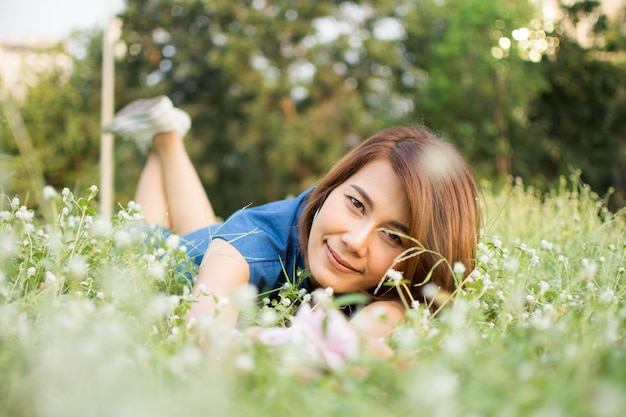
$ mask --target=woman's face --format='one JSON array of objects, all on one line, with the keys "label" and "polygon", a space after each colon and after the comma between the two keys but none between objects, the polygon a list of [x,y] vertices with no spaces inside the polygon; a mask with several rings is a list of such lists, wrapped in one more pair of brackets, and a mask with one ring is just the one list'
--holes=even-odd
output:
[{"label": "woman's face", "polygon": [[394,260],[404,249],[405,241],[399,236],[389,232],[390,230],[402,235],[408,235],[409,207],[405,192],[390,163],[385,159],[378,159],[369,163],[331,192],[312,223],[307,250],[308,255],[307,264],[313,276],[313,283],[323,287],[332,287],[335,293],[347,293],[369,289],[377,285],[392,265]]}]

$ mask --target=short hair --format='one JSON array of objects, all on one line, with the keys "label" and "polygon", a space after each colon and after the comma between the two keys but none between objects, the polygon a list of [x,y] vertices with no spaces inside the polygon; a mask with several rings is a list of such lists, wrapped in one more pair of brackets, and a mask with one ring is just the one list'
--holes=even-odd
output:
[{"label": "short hair", "polygon": [[[370,162],[383,158],[389,162],[405,190],[410,212],[409,235],[428,250],[407,260],[399,268],[410,282],[409,291],[414,300],[425,301],[422,291],[425,279],[431,274],[429,282],[450,293],[458,287],[451,267],[460,261],[465,267],[464,278],[475,268],[477,240],[479,222],[478,192],[473,173],[465,160],[452,145],[440,139],[430,130],[423,126],[398,126],[382,130],[367,139],[337,162],[322,179],[310,195],[299,224],[301,248],[305,256],[314,217],[332,191]],[[395,299],[400,295],[393,289],[377,296],[371,289],[367,292],[374,299]],[[448,262],[441,262],[442,256]]]}]

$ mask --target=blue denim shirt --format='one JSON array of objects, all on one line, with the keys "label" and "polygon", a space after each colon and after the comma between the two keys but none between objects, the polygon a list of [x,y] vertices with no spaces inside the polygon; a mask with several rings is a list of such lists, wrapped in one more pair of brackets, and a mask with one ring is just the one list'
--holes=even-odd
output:
[{"label": "blue denim shirt", "polygon": [[296,270],[304,268],[304,260],[299,241],[298,223],[310,194],[314,188],[310,188],[296,197],[259,206],[241,209],[230,216],[226,221],[192,232],[180,237],[187,246],[189,255],[199,266],[212,239],[220,238],[229,242],[244,256],[250,267],[250,281],[261,293],[280,288],[286,281],[288,275],[290,281],[294,282]]}]

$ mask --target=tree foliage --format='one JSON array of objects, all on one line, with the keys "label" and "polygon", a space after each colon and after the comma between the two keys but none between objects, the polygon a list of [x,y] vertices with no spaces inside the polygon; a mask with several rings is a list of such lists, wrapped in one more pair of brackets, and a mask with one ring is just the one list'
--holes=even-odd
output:
[{"label": "tree foliage", "polygon": [[[530,108],[531,134],[525,144],[527,148],[520,158],[525,165],[525,174],[532,170],[547,176],[570,173],[574,169],[581,170],[583,180],[599,192],[604,193],[611,187],[616,189],[612,202],[613,207],[623,206],[626,198],[626,121],[623,116],[626,108],[626,69],[623,56],[625,35],[620,22],[611,23],[598,9],[599,1],[581,1],[569,6],[562,5],[563,16],[554,30],[559,40],[558,53],[552,59],[543,61],[541,66],[550,87],[534,101]],[[582,24],[591,28],[587,33],[580,30]]]},{"label": "tree foliage", "polygon": [[[477,0],[290,1],[282,0],[127,0],[116,63],[116,101],[118,108],[136,98],[165,94],[192,116],[193,128],[185,141],[218,214],[225,215],[250,203],[258,204],[298,192],[313,184],[335,160],[376,130],[393,124],[424,123],[457,146],[472,163],[478,176],[493,179],[518,175],[546,189],[558,175],[568,173],[571,167],[582,169],[583,179],[600,192],[614,185],[617,205],[623,204],[626,187],[623,113],[625,109],[624,64],[625,35],[619,20],[611,20],[598,11],[597,1],[579,1],[564,7],[563,19],[546,28],[532,2],[511,0],[492,2]],[[80,39],[85,51],[68,80],[52,72],[31,88],[21,109],[44,167],[45,180],[52,185],[75,187],[97,182],[101,46],[100,33],[83,33]],[[116,201],[130,200],[144,160],[129,143],[116,143]],[[10,131],[0,125],[1,152],[16,155]],[[583,45],[571,35],[588,24],[591,42]],[[19,175],[14,175],[16,190],[24,182]]]}]

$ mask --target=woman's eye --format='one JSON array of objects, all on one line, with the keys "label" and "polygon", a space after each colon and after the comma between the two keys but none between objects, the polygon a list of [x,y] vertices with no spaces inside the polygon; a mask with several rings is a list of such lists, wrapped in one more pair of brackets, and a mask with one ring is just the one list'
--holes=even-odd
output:
[{"label": "woman's eye", "polygon": [[392,232],[385,232],[387,236],[392,242],[396,244],[401,245],[403,244],[402,238],[399,235]]},{"label": "woman's eye", "polygon": [[363,211],[364,207],[364,206],[360,201],[355,198],[351,197],[349,197],[350,203],[356,208],[361,211]]}]

